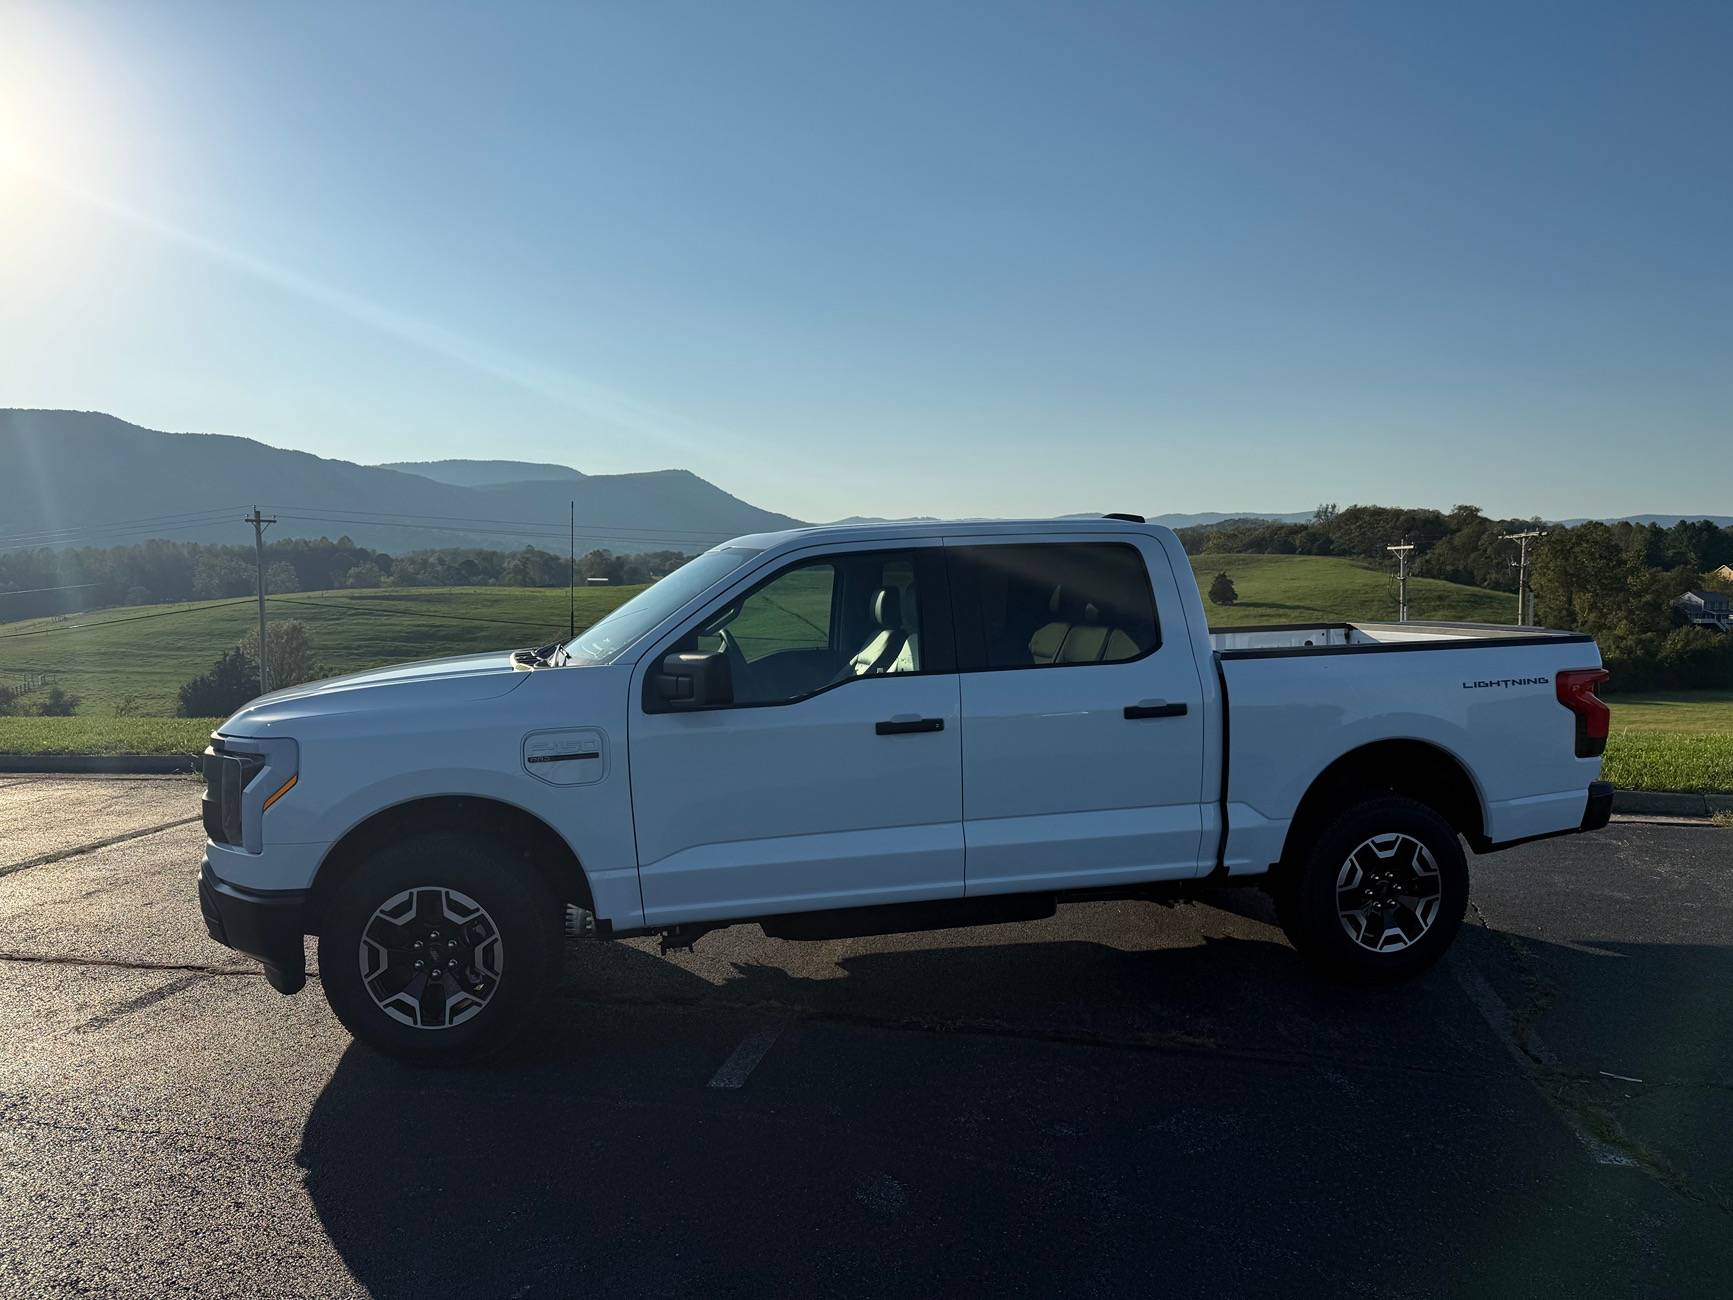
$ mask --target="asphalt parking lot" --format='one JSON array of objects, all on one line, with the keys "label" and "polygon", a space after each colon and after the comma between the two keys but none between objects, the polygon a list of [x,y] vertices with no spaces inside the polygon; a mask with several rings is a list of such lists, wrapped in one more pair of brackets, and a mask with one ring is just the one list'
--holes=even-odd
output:
[{"label": "asphalt parking lot", "polygon": [[315,981],[293,999],[274,994],[250,964],[206,939],[193,891],[202,840],[190,781],[0,777],[0,1293],[7,1295],[841,1295],[1223,1293],[1725,1294],[1733,1257],[1733,830],[1629,823],[1476,860],[1472,920],[1447,962],[1413,985],[1369,992],[1327,986],[1302,974],[1257,891],[1224,891],[1204,904],[1078,904],[1031,925],[830,943],[786,944],[741,926],[665,958],[648,942],[574,945],[547,1031],[480,1068],[411,1070],[352,1044],[327,1012]]}]

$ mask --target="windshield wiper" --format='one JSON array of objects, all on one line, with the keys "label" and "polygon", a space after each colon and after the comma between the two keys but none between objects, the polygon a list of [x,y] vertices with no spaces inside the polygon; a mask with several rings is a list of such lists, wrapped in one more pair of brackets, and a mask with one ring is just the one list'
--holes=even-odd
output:
[{"label": "windshield wiper", "polygon": [[569,656],[563,643],[556,641],[534,649],[522,649],[512,652],[511,660],[515,666],[530,668],[563,666]]}]

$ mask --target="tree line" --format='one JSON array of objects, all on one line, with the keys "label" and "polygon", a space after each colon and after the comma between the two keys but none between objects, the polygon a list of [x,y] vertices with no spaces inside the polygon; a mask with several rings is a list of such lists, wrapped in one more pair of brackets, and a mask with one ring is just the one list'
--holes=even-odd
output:
[{"label": "tree line", "polygon": [[[1321,504],[1310,521],[1293,523],[1252,519],[1238,519],[1177,530],[1184,547],[1191,554],[1241,553],[1340,556],[1385,562],[1387,544],[1406,540],[1416,545],[1411,570],[1413,574],[1511,592],[1516,591],[1515,546],[1502,538],[1507,534],[1547,526],[1538,519],[1493,519],[1471,505],[1459,505],[1448,511],[1352,505],[1344,509]],[[1612,529],[1627,538],[1639,537],[1647,567],[1702,575],[1723,564],[1733,564],[1733,530],[1706,520],[1692,520],[1671,526],[1626,524],[1593,526]],[[1569,537],[1589,525],[1553,529],[1540,549],[1563,549]]]},{"label": "tree line", "polygon": [[[252,546],[154,540],[114,548],[29,549],[0,554],[0,622],[97,608],[245,596],[256,592],[256,557]],[[568,557],[527,546],[517,551],[452,548],[418,551],[397,556],[360,546],[344,538],[282,539],[266,546],[266,589],[273,594],[355,587],[565,586],[568,576]],[[680,551],[663,551],[626,555],[598,549],[576,558],[577,581],[604,577],[611,583],[641,583],[666,574],[689,558]]]},{"label": "tree line", "polygon": [[[1609,690],[1733,686],[1733,635],[1691,625],[1673,602],[1685,590],[1715,585],[1713,570],[1733,562],[1733,529],[1705,520],[1685,520],[1665,529],[1657,524],[1595,523],[1551,528],[1532,553],[1536,617],[1541,624],[1593,634],[1613,675]],[[1411,573],[1515,593],[1517,584],[1516,549],[1503,535],[1543,526],[1538,520],[1490,519],[1473,505],[1458,505],[1448,512],[1353,505],[1344,509],[1321,504],[1310,521],[1290,523],[1242,519],[1178,530],[1188,554],[1207,555],[1246,553],[1340,556],[1385,564],[1388,543],[1404,540],[1414,543]]]}]

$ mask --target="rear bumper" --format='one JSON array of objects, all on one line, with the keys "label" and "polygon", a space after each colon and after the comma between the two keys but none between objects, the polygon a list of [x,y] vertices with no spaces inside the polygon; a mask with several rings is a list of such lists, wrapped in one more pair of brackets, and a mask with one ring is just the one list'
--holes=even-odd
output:
[{"label": "rear bumper", "polygon": [[1611,816],[1614,790],[1610,782],[1597,780],[1590,783],[1583,815],[1577,827],[1550,831],[1498,842],[1490,842],[1483,837],[1471,839],[1470,843],[1478,854],[1496,852],[1521,845],[1566,835],[1599,830],[1607,826]]},{"label": "rear bumper", "polygon": [[298,992],[306,983],[303,941],[307,895],[305,891],[256,892],[219,879],[207,861],[203,864],[198,883],[200,908],[210,936],[219,943],[260,960],[269,984],[283,994]]}]

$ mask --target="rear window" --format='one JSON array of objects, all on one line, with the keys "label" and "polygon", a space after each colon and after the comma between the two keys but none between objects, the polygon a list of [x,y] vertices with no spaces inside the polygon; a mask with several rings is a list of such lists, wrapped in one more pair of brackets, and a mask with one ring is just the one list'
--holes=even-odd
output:
[{"label": "rear window", "polygon": [[958,619],[960,668],[965,671],[1078,666],[1131,661],[1153,652],[1160,644],[1159,625],[1145,563],[1137,548],[1123,543],[1052,543],[961,547],[948,550]]}]

